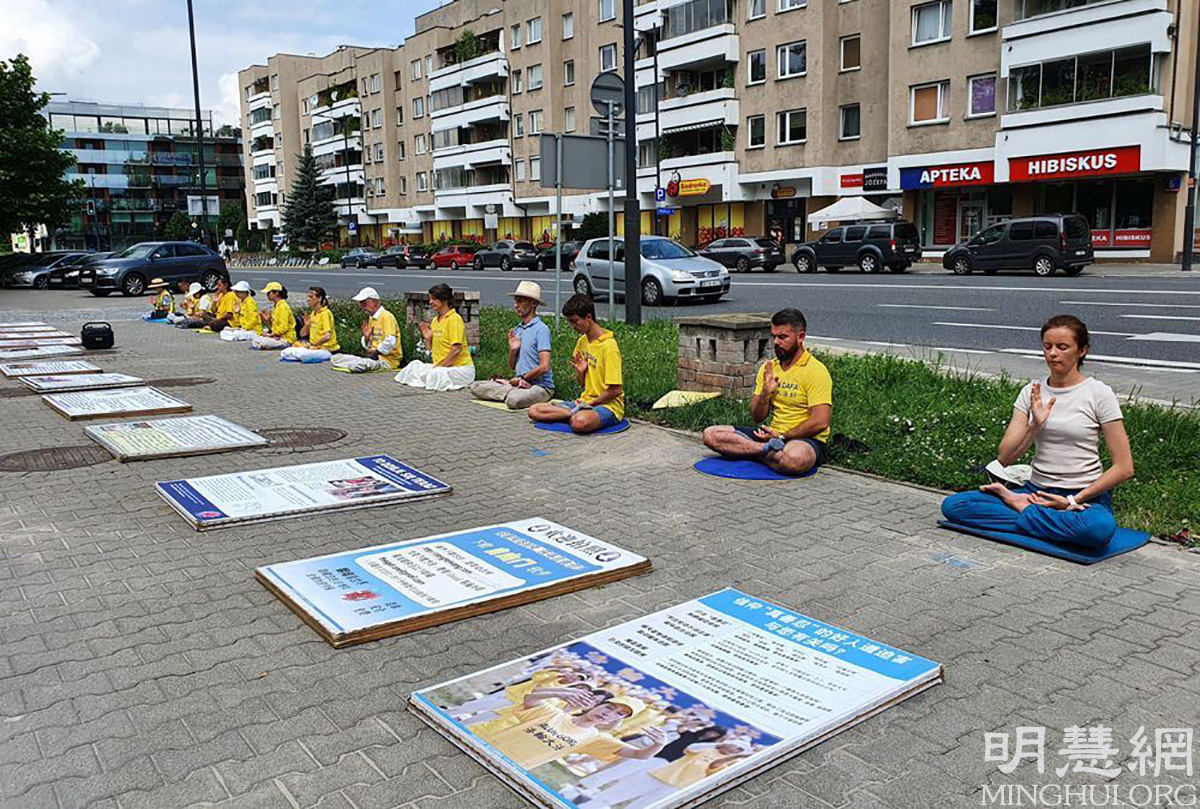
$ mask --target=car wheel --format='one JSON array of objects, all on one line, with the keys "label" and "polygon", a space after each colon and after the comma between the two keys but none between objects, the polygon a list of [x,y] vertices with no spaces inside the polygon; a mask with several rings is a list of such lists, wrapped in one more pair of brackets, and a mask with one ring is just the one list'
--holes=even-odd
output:
[{"label": "car wheel", "polygon": [[450,265],[450,269],[453,271],[458,271],[459,269],[459,265],[457,261],[455,260],[456,261],[451,261]]},{"label": "car wheel", "polygon": [[130,297],[139,295],[144,292],[146,284],[146,279],[138,273],[130,273],[121,281],[121,291],[125,296]]},{"label": "car wheel", "polygon": [[865,253],[858,259],[858,266],[861,272],[866,273],[876,273],[879,269],[879,258],[872,253]]},{"label": "car wheel", "polygon": [[90,291],[93,296],[100,297],[106,297],[113,291],[105,289],[103,290],[94,289]]},{"label": "car wheel", "polygon": [[1053,275],[1056,268],[1053,259],[1049,256],[1044,255],[1035,258],[1033,265],[1034,272],[1039,276],[1044,277],[1048,277]]},{"label": "car wheel", "polygon": [[360,270],[364,269],[364,265],[362,261],[356,261],[355,266],[356,270]]},{"label": "car wheel", "polygon": [[810,273],[814,271],[815,267],[813,260],[808,254],[800,253],[794,258],[794,263],[798,273]]},{"label": "car wheel", "polygon": [[511,260],[506,256],[501,258],[500,263],[500,267],[501,271],[507,272],[511,270]]},{"label": "car wheel", "polygon": [[484,270],[484,264],[482,258],[477,257],[474,261],[473,265],[475,270],[480,271]]},{"label": "car wheel", "polygon": [[739,272],[745,273],[750,271],[750,267],[748,259],[744,257],[739,257],[736,263],[736,270]]},{"label": "car wheel", "polygon": [[48,284],[48,280],[47,276],[43,275],[35,278],[33,284],[33,288],[39,290],[43,290],[47,288]]},{"label": "car wheel", "polygon": [[205,289],[210,292],[216,289],[218,281],[223,277],[221,273],[214,271],[208,271],[202,275],[200,282]]},{"label": "car wheel", "polygon": [[536,271],[541,272],[545,272],[547,268],[544,260],[539,257],[536,262],[535,267]]},{"label": "car wheel", "polygon": [[594,295],[589,279],[583,275],[579,275],[574,279],[573,286],[575,293],[592,298]]},{"label": "car wheel", "polygon": [[1072,277],[1080,275],[1083,271],[1085,267],[1079,266],[1074,267],[1069,267],[1064,269],[1065,274]]},{"label": "car wheel", "polygon": [[960,275],[969,275],[972,271],[971,261],[965,256],[960,256],[954,260],[952,267],[954,273]]},{"label": "car wheel", "polygon": [[642,284],[642,303],[646,306],[657,306],[662,304],[663,300],[663,291],[660,283],[655,278],[646,278]]}]

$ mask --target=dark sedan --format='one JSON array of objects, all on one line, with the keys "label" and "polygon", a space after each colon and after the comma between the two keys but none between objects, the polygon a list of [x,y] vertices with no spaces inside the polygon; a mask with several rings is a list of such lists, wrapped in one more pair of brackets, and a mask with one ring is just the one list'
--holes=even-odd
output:
[{"label": "dark sedan", "polygon": [[429,255],[423,247],[409,245],[399,245],[388,248],[379,258],[379,267],[393,267],[399,269],[410,267],[425,268],[429,263]]},{"label": "dark sedan", "polygon": [[755,268],[761,268],[768,272],[774,272],[778,266],[786,261],[780,244],[772,239],[764,238],[757,239],[738,237],[731,237],[713,241],[704,248],[698,251],[700,255],[718,262],[728,268],[743,272],[748,272]]},{"label": "dark sedan", "polygon": [[46,289],[49,285],[50,273],[55,269],[87,256],[87,252],[62,252],[31,254],[28,258],[14,263],[4,268],[0,281],[4,287],[31,287],[37,289]]},{"label": "dark sedan", "polygon": [[84,267],[109,257],[113,255],[112,251],[82,254],[53,268],[50,272],[48,280],[48,287],[52,289],[79,289],[79,273]]},{"label": "dark sedan", "polygon": [[475,269],[482,269],[486,267],[498,267],[503,271],[508,271],[515,267],[523,267],[527,269],[533,269],[536,265],[538,257],[537,248],[529,241],[500,240],[488,248],[483,248],[475,253],[473,264]]},{"label": "dark sedan", "polygon": [[[544,271],[556,268],[556,246],[552,244],[541,249],[534,268],[539,271]],[[566,241],[562,245],[563,268],[568,269],[582,247],[584,242],[572,241]]]},{"label": "dark sedan", "polygon": [[382,255],[379,251],[372,248],[358,247],[350,250],[341,258],[340,263],[341,268],[352,266],[358,269],[362,269],[370,267],[380,268]]}]

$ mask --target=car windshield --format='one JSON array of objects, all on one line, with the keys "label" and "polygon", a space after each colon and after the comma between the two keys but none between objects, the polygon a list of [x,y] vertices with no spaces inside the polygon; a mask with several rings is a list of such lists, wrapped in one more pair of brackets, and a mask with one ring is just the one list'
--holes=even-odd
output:
[{"label": "car windshield", "polygon": [[122,259],[138,259],[147,257],[158,245],[142,243],[144,244],[136,244],[115,255],[115,258]]},{"label": "car windshield", "polygon": [[663,260],[678,259],[693,257],[697,255],[694,251],[676,242],[666,239],[654,239],[641,242],[640,251],[643,258]]},{"label": "car windshield", "polygon": [[529,250],[531,251],[535,249],[535,247],[532,243],[528,242],[516,242],[514,246],[515,249],[525,250]]}]

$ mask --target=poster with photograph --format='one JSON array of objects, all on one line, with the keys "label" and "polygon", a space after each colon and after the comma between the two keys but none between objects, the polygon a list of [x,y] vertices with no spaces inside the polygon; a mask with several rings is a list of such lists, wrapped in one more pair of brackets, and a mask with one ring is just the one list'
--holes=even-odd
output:
[{"label": "poster with photograph", "polygon": [[119,461],[126,462],[217,453],[238,449],[265,446],[268,441],[252,431],[217,416],[204,415],[98,425],[86,427],[85,434],[105,448]]},{"label": "poster with photograph", "polygon": [[63,360],[61,361],[44,361],[20,362],[0,364],[0,372],[7,378],[16,378],[30,376],[87,374],[102,373],[102,368],[87,361],[81,360]]},{"label": "poster with photograph", "polygon": [[109,389],[145,385],[145,380],[131,375],[116,373],[95,373],[93,374],[80,374],[25,376],[19,378],[20,382],[35,391],[43,393]]},{"label": "poster with photograph", "polygon": [[84,391],[47,394],[41,397],[42,401],[57,412],[72,421],[105,418],[115,416],[138,416],[189,412],[193,409],[190,404],[150,387],[135,387],[110,390]]},{"label": "poster with photograph", "polygon": [[387,455],[375,455],[364,457],[156,483],[157,492],[198,531],[233,524],[297,517],[330,511],[372,507],[451,493],[451,486]]},{"label": "poster with photograph", "polygon": [[650,570],[650,560],[603,541],[541,518],[535,518],[260,567],[254,572],[258,579],[334,647],[369,641],[548,598],[620,579]]},{"label": "poster with photograph", "polygon": [[536,806],[593,809],[666,809],[696,805],[943,680],[939,664],[731,588],[639,618],[529,656],[413,693],[410,708]]},{"label": "poster with photograph", "polygon": [[19,348],[13,347],[0,347],[0,361],[40,357],[74,355],[82,354],[83,350],[76,346],[54,345],[52,346],[43,346]]}]

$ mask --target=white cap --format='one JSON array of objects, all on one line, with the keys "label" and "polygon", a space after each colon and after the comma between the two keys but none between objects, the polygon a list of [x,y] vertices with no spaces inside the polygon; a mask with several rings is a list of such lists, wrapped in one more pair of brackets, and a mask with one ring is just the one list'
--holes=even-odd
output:
[{"label": "white cap", "polygon": [[188,294],[193,296],[202,293],[204,289],[201,284],[197,282],[190,283],[188,290]]},{"label": "white cap", "polygon": [[238,282],[231,287],[232,291],[237,292],[250,292],[252,291],[250,287],[247,282],[243,280]]},{"label": "white cap", "polygon": [[376,290],[372,287],[363,287],[352,299],[357,302],[361,302],[370,299],[380,300],[380,296]]}]

